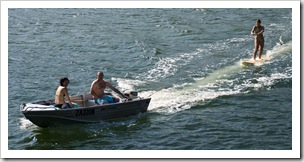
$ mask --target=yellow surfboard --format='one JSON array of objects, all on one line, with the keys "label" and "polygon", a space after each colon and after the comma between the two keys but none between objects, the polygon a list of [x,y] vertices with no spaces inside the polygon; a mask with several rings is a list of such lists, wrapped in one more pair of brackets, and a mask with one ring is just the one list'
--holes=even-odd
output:
[{"label": "yellow surfboard", "polygon": [[265,56],[267,57],[262,57],[262,59],[258,59],[254,60],[253,58],[251,59],[249,59],[241,60],[241,64],[246,66],[251,65],[253,65],[257,63],[263,63],[268,60],[270,60],[270,56]]}]

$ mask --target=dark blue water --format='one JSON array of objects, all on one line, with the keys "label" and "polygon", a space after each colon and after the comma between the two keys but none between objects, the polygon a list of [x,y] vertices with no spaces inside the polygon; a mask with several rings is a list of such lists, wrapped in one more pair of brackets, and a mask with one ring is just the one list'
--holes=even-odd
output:
[{"label": "dark blue water", "polygon": [[[270,9],[265,9],[9,9],[8,66],[8,101],[9,119],[8,142],[10,150],[116,150],[292,150],[292,144],[292,54],[292,24],[291,9]],[[108,80],[120,90],[137,90],[142,97],[152,97],[147,113],[141,114],[116,121],[91,124],[77,124],[44,129],[36,126],[26,119],[19,110],[19,104],[28,102],[53,98],[60,77],[67,76],[70,80],[69,91],[71,95],[88,92],[91,84],[100,69],[104,72],[106,81]],[[264,28],[265,46],[264,55],[269,55],[272,59],[262,64],[246,67],[240,66],[240,60],[251,58],[254,46],[250,32],[257,18],[261,18]]]}]

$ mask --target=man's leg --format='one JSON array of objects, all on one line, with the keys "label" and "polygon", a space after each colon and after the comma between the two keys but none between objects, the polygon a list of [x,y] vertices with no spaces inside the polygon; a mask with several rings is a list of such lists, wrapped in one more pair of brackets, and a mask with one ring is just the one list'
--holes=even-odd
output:
[{"label": "man's leg", "polygon": [[260,60],[261,58],[261,54],[262,56],[264,46],[264,42],[261,42],[260,45],[259,58]]},{"label": "man's leg", "polygon": [[258,41],[256,40],[255,39],[255,43],[254,56],[254,61],[256,59],[256,55],[259,47]]}]

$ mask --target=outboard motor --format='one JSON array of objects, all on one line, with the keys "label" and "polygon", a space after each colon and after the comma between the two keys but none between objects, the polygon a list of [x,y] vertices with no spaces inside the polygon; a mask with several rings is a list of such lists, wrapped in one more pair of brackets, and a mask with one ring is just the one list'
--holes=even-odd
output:
[{"label": "outboard motor", "polygon": [[139,95],[138,97],[138,93],[139,92],[135,91],[128,90],[124,92],[124,95],[128,97],[129,101],[130,100],[140,99]]}]

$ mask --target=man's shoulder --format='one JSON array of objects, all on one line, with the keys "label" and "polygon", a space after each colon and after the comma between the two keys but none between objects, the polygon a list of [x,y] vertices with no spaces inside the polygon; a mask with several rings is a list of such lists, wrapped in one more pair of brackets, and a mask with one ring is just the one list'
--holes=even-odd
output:
[{"label": "man's shoulder", "polygon": [[57,92],[62,93],[65,88],[66,90],[66,87],[60,86],[57,88]]},{"label": "man's shoulder", "polygon": [[104,83],[107,85],[111,85],[109,81],[105,80],[104,79]]},{"label": "man's shoulder", "polygon": [[59,86],[58,89],[60,89],[60,90],[65,88],[67,88],[63,86]]},{"label": "man's shoulder", "polygon": [[96,84],[98,80],[97,79],[93,81],[92,84]]}]

